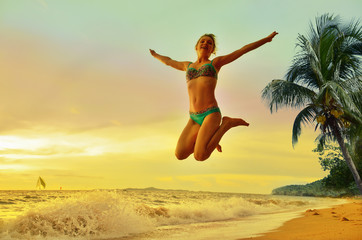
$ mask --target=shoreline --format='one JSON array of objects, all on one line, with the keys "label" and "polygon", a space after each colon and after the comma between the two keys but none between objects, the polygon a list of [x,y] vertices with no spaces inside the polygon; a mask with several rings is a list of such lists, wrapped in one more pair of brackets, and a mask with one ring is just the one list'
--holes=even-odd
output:
[{"label": "shoreline", "polygon": [[272,231],[261,234],[261,236],[244,238],[239,238],[239,240],[281,240],[285,239],[292,240],[310,239],[317,240],[362,240],[362,199],[358,198],[349,200],[348,203],[337,205],[330,208],[316,209],[310,209],[304,212],[302,216],[287,221],[280,227]]}]

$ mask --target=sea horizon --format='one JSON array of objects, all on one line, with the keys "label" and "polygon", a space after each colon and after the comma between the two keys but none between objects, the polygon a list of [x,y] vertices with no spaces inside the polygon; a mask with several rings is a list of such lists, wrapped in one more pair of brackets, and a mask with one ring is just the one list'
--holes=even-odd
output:
[{"label": "sea horizon", "polygon": [[59,189],[54,188],[48,189],[49,188],[43,189],[38,189],[34,188],[34,189],[29,188],[19,189],[0,189],[0,191],[100,191],[105,190],[103,191],[114,190],[133,190],[137,191],[138,190],[159,191],[180,191],[201,192],[222,193],[229,193],[250,194],[254,194],[259,195],[257,194],[266,195],[273,195],[271,190],[270,193],[251,192],[235,191],[220,191],[206,190],[198,189],[200,190],[192,189],[170,188],[155,187],[151,186],[149,187],[136,187],[114,188],[99,188],[69,189],[63,189],[65,188]]}]

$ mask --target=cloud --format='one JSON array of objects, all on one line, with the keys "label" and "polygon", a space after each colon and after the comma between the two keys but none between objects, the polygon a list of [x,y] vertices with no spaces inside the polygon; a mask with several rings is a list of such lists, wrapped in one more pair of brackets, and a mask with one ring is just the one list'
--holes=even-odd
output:
[{"label": "cloud", "polygon": [[32,169],[34,168],[28,165],[22,164],[1,164],[0,166],[0,170],[7,170],[22,171]]},{"label": "cloud", "polygon": [[21,160],[28,163],[32,162],[33,165],[39,166],[40,162],[46,162],[50,163],[52,159],[63,159],[62,162],[67,162],[68,158],[97,157],[101,157],[105,158],[123,154],[143,159],[154,158],[164,152],[172,152],[177,138],[174,134],[171,134],[166,127],[171,123],[164,122],[140,127],[128,127],[115,125],[111,127],[70,134],[62,132],[48,132],[46,128],[41,130],[25,131],[20,132],[16,135],[10,135],[0,136],[0,157],[5,160],[10,161]]},{"label": "cloud", "polygon": [[27,137],[13,136],[0,136],[0,142],[1,146],[0,152],[0,156],[5,159],[33,159],[48,158],[60,156],[66,157],[73,156],[92,155],[92,151],[93,152],[100,147],[96,146],[91,149],[84,142],[80,142],[81,137],[64,135],[60,136],[48,135],[43,136],[34,138]]}]

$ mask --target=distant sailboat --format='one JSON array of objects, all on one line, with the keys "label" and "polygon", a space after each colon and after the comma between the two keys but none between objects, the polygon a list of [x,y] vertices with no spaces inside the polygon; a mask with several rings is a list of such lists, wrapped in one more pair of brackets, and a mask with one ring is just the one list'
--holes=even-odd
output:
[{"label": "distant sailboat", "polygon": [[40,190],[41,189],[45,189],[46,185],[45,181],[39,176],[38,180],[37,181],[36,188]]}]

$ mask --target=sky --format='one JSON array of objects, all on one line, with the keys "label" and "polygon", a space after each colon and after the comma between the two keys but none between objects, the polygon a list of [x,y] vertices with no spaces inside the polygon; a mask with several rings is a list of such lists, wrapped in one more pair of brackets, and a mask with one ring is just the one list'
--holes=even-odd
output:
[{"label": "sky", "polygon": [[[328,174],[321,169],[316,153],[311,151],[316,147],[314,140],[318,134],[311,125],[304,128],[298,144],[293,149],[291,135],[293,122],[298,110],[286,108],[270,113],[267,103],[261,99],[261,91],[272,79],[282,79],[298,50],[295,46],[298,34],[306,34],[311,21],[325,13],[340,15],[345,22],[361,16],[362,2],[358,0],[326,0],[310,1],[269,0],[181,1],[153,0],[76,1],[64,0],[0,0],[0,190],[13,189],[33,190],[39,175],[45,180],[48,189],[109,189],[135,187],[139,188],[150,187],[204,191],[255,193],[270,193],[274,188],[290,184],[305,184],[322,178]],[[267,36],[274,31],[280,32],[273,41],[243,56],[220,70],[216,92],[216,97],[223,115],[244,118],[251,126],[232,129],[221,140],[223,153],[214,152],[207,161],[199,162],[190,157],[182,161],[175,159],[174,150],[179,136],[189,117],[185,73],[163,65],[149,54],[150,49],[179,61],[195,61],[197,56],[194,47],[199,37],[205,33],[214,33],[217,38],[217,56],[226,54]]]}]

